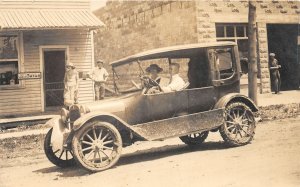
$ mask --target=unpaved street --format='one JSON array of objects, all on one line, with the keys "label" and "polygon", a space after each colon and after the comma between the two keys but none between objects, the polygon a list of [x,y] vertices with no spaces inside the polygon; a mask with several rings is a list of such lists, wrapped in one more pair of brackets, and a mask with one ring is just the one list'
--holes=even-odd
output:
[{"label": "unpaved street", "polygon": [[245,146],[234,148],[226,148],[223,143],[218,133],[211,133],[205,143],[200,147],[195,149],[191,149],[182,143],[176,138],[161,142],[140,142],[130,147],[123,149],[123,156],[119,162],[114,168],[100,173],[90,174],[77,167],[66,169],[61,169],[51,164],[44,155],[41,149],[37,151],[36,156],[25,152],[18,153],[16,158],[7,158],[0,161],[0,187],[40,186],[107,186],[111,187],[116,186],[134,186],[138,187],[147,186],[227,186],[248,187],[252,186],[273,187],[279,187],[300,186],[300,123],[298,118],[287,119],[278,121],[259,123],[257,127],[255,139],[251,144]]}]

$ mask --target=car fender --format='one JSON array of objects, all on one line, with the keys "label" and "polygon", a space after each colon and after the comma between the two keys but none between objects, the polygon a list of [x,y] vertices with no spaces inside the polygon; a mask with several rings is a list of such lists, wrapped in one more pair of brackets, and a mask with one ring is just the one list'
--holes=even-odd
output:
[{"label": "car fender", "polygon": [[52,126],[53,130],[52,129],[51,140],[51,145],[53,150],[63,150],[63,146],[65,141],[67,137],[70,132],[70,131],[63,122],[60,116],[56,117],[55,117],[46,122],[46,125],[51,126]]},{"label": "car fender", "polygon": [[242,94],[238,93],[230,93],[220,98],[217,103],[216,103],[214,107],[215,109],[220,108],[225,108],[229,103],[234,102],[241,102],[247,105],[252,111],[253,112],[257,112],[259,110],[256,104],[248,97]]},{"label": "car fender", "polygon": [[74,132],[78,131],[78,130],[88,122],[93,120],[97,120],[110,123],[113,124],[120,132],[120,129],[124,129],[128,130],[132,132],[139,137],[143,139],[145,139],[138,133],[136,131],[133,126],[130,125],[126,122],[117,116],[110,113],[104,112],[94,111],[96,112],[91,112],[83,115],[78,119],[74,122],[73,127]]}]

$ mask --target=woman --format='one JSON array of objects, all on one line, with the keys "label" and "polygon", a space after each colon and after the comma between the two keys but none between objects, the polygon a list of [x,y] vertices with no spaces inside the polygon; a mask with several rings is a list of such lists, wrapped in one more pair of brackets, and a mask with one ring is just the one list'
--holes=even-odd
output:
[{"label": "woman", "polygon": [[[146,72],[150,74],[150,78],[156,82],[156,83],[158,84],[152,83],[150,82],[152,81],[150,81],[147,89],[146,87],[143,91],[143,93],[147,94],[151,94],[158,93],[160,92],[158,87],[156,86],[158,85],[156,84],[160,85],[161,83],[161,78],[158,74],[164,70],[161,68],[156,64],[151,64],[150,66],[146,68]],[[149,85],[150,85],[152,86],[149,87]]]},{"label": "woman", "polygon": [[160,84],[161,78],[158,74],[164,70],[161,68],[156,64],[151,64],[150,66],[146,68],[146,72],[150,74],[150,78],[155,81],[159,84]]},{"label": "woman", "polygon": [[79,80],[78,73],[76,70],[75,66],[71,63],[70,63],[66,65],[66,70],[64,80],[64,102],[65,106],[69,106],[75,103],[77,103],[78,97],[77,98],[78,92]]}]

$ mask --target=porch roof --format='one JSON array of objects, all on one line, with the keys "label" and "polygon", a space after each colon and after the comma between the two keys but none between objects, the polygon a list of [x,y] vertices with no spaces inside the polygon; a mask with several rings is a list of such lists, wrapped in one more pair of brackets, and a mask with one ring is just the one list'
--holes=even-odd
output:
[{"label": "porch roof", "polygon": [[14,10],[0,9],[0,30],[34,30],[57,29],[63,29],[90,28],[94,29],[99,28],[105,24],[98,19],[95,15],[93,15],[91,11],[87,10],[64,10],[42,9],[36,10],[16,9]]}]

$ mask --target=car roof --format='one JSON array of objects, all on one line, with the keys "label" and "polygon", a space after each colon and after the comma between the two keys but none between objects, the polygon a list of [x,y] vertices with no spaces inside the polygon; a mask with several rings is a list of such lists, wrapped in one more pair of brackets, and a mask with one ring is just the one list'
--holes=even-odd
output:
[{"label": "car roof", "polygon": [[236,43],[235,42],[223,41],[224,42],[219,42],[199,43],[192,44],[178,45],[160,48],[155,49],[146,51],[139,53],[111,62],[110,65],[115,66],[116,66],[132,62],[133,61],[140,60],[144,60],[162,58],[172,57],[174,58],[178,57],[182,57],[190,55],[200,50],[201,49],[209,47],[229,46],[236,45]]}]

